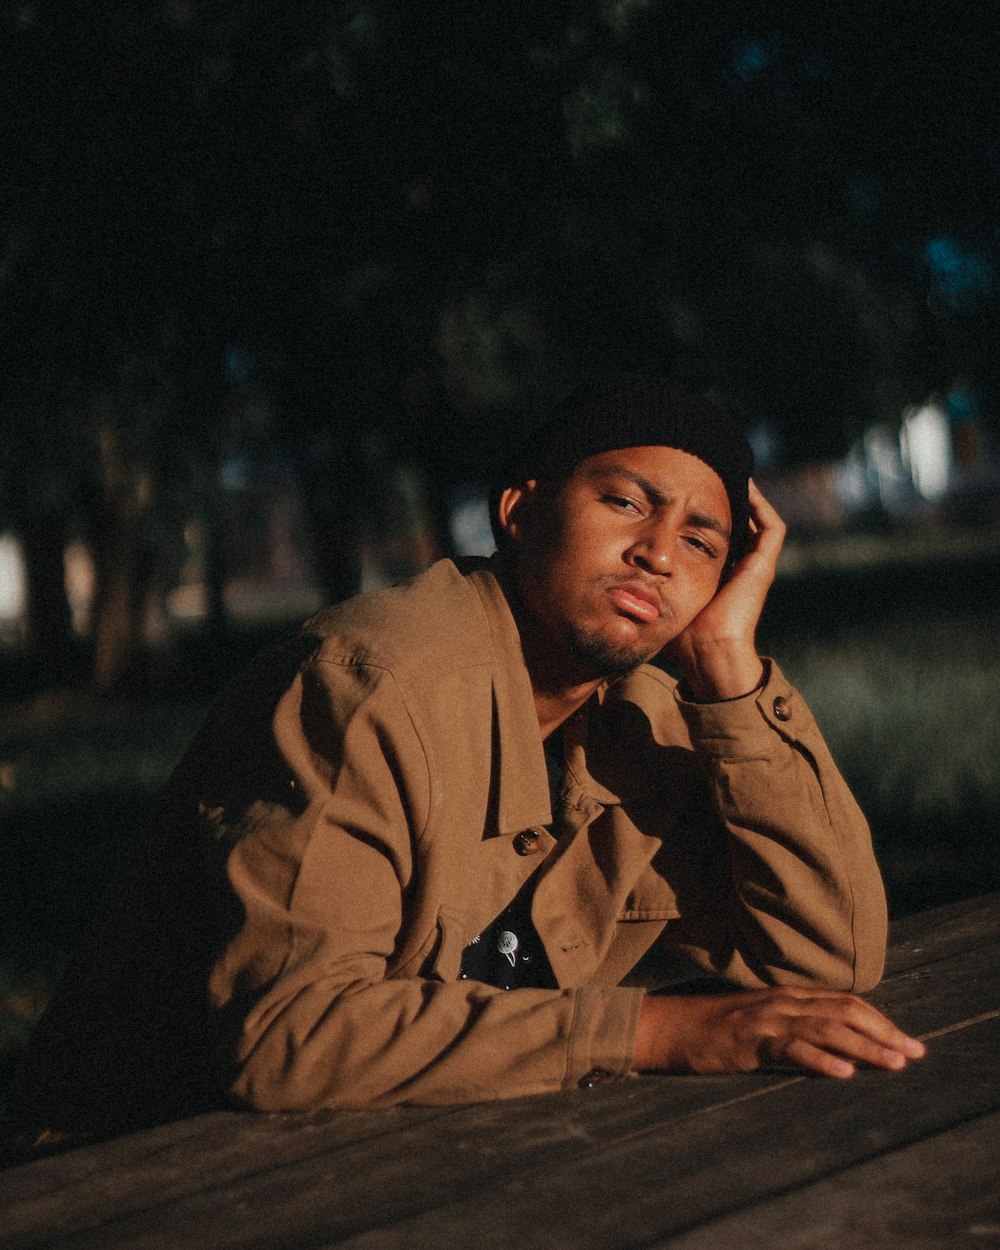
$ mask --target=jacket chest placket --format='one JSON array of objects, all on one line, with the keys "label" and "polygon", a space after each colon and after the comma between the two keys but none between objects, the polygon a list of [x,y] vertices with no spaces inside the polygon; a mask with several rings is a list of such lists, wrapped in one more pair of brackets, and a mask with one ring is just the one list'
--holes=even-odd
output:
[{"label": "jacket chest placket", "polygon": [[475,869],[469,876],[475,890],[467,897],[464,913],[465,938],[468,943],[506,908],[535,871],[539,869],[557,844],[549,829],[542,825],[534,825],[513,835],[498,835],[485,839],[476,852]]},{"label": "jacket chest placket", "polygon": [[562,986],[584,985],[596,970],[613,934],[618,909],[602,878],[586,832],[604,812],[603,805],[578,790],[565,798],[557,816],[558,841],[541,877],[533,900],[532,917],[535,928],[544,946],[558,984]]}]

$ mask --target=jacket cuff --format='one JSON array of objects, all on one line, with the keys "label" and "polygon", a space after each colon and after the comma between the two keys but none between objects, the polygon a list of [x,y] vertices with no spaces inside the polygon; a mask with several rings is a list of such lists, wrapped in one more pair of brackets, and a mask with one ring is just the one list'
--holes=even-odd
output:
[{"label": "jacket cuff", "polygon": [[608,1080],[629,1075],[632,1068],[639,1013],[645,991],[639,988],[585,986],[575,990],[576,1004],[569,1040],[566,1075],[563,1084],[564,1088],[590,1088]]},{"label": "jacket cuff", "polygon": [[759,756],[775,732],[785,741],[796,742],[815,730],[815,722],[802,697],[784,676],[776,662],[764,657],[765,678],[762,686],[740,698],[712,703],[699,703],[685,698],[678,686],[675,697],[688,728],[694,746],[700,752],[729,759]]}]

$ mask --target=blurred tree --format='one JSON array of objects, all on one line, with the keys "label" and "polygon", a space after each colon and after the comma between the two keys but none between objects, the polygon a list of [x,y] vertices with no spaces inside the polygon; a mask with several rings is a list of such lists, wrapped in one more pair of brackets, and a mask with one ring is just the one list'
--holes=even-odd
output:
[{"label": "blurred tree", "polygon": [[[682,369],[721,382],[751,416],[773,422],[793,459],[836,455],[858,430],[962,370],[995,402],[996,162],[980,139],[999,106],[988,85],[998,36],[988,15],[953,11],[932,30],[904,14],[851,2],[832,13],[801,3],[721,5],[709,20],[694,0],[518,0],[475,10],[462,0],[419,6],[380,0],[157,0],[134,7],[22,2],[2,5],[5,185],[0,203],[0,317],[5,343],[0,464],[5,520],[22,534],[30,561],[34,643],[46,668],[70,649],[59,553],[71,529],[94,543],[101,583],[93,653],[101,681],[112,682],[135,661],[128,645],[158,551],[171,549],[185,514],[198,514],[209,534],[215,627],[223,626],[219,466],[243,436],[229,359],[240,344],[266,393],[267,444],[296,468],[311,525],[316,573],[329,599],[358,588],[363,531],[384,497],[369,449],[379,446],[425,475],[445,545],[443,518],[454,486],[485,479],[522,424],[569,381],[590,368]],[[928,244],[943,237],[981,266],[978,292],[958,301],[928,259]]]},{"label": "blurred tree", "polygon": [[40,672],[50,681],[65,677],[68,625],[61,557],[70,534],[87,538],[99,574],[93,625],[93,674],[101,685],[115,684],[134,665],[143,593],[154,566],[147,554],[168,497],[161,480],[177,451],[166,428],[173,413],[160,338],[177,306],[171,301],[171,249],[160,234],[159,196],[148,178],[150,146],[156,148],[156,112],[143,108],[145,89],[162,114],[166,101],[151,23],[104,12],[56,12],[31,4],[7,7],[5,38],[20,96],[3,135],[14,176],[7,187],[0,223],[7,251],[0,287],[6,362],[0,392],[5,436],[0,457],[9,520],[25,544],[29,584],[30,639]]}]

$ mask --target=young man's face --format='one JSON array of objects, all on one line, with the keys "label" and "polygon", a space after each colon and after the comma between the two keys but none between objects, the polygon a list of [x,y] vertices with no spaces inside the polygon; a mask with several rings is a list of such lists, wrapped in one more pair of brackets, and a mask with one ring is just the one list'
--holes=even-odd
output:
[{"label": "young man's face", "polygon": [[688,625],[716,593],[729,550],[732,513],[723,483],[714,470],[692,455],[671,447],[647,446],[607,452],[586,459],[558,486],[530,483],[505,491],[507,528],[517,545],[516,567],[519,590],[536,638],[581,679],[618,675],[653,657]]}]

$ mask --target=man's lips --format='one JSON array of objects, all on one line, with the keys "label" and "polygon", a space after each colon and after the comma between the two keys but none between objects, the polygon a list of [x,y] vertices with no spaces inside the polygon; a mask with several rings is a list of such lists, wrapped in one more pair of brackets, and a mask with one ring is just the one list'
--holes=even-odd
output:
[{"label": "man's lips", "polygon": [[611,587],[607,592],[615,606],[621,613],[639,622],[646,623],[654,621],[662,615],[662,605],[659,595],[651,589],[637,583],[626,583]]}]

